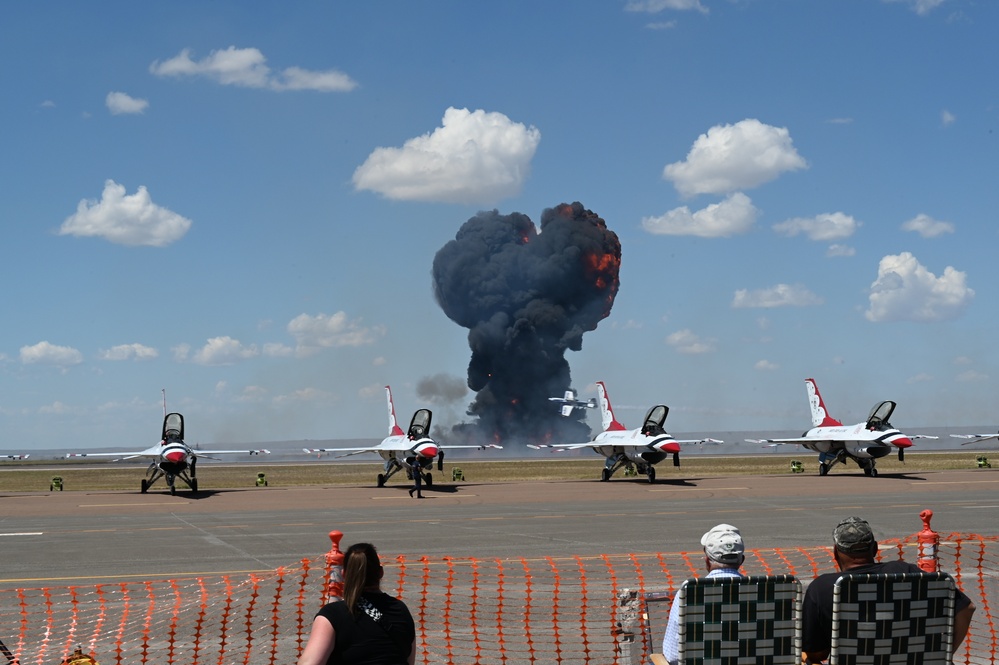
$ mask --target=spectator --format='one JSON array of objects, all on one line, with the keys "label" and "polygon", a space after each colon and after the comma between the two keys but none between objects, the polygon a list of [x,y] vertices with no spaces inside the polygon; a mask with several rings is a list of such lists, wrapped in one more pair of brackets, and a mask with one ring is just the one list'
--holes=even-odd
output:
[{"label": "spectator", "polygon": [[[736,527],[726,524],[719,524],[703,535],[700,541],[705,555],[704,560],[708,578],[717,577],[743,577],[739,570],[744,560],[744,545],[740,532]],[[679,592],[672,601],[662,646],[663,655],[670,665],[676,665],[678,659],[679,637]]]},{"label": "spectator", "polygon": [[[819,663],[828,657],[831,645],[833,595],[835,582],[844,572],[877,574],[884,573],[920,573],[921,569],[902,560],[876,562],[878,546],[869,523],[858,517],[848,517],[836,526],[833,532],[833,555],[840,572],[828,573],[819,576],[808,586],[803,603],[803,626],[802,645],[806,663]],[[955,615],[952,651],[956,651],[967,634],[975,607],[967,596],[958,589],[955,607]]]},{"label": "spectator", "polygon": [[298,661],[298,665],[413,665],[415,660],[415,624],[405,603],[379,590],[383,569],[374,546],[366,542],[350,546],[344,557],[344,598],[325,605],[316,615],[308,641]]}]

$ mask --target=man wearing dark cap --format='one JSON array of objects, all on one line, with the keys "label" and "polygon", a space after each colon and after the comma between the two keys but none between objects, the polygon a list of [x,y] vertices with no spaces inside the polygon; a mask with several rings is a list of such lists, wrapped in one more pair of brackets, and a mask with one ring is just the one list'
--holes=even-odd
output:
[{"label": "man wearing dark cap", "polygon": [[[704,553],[704,560],[708,578],[715,577],[743,577],[739,569],[744,561],[744,544],[738,528],[727,524],[719,524],[704,534],[700,540]],[[663,641],[663,655],[670,665],[676,665],[678,659],[679,637],[679,592],[673,597]]]},{"label": "man wearing dark cap", "polygon": [[[819,576],[809,584],[803,600],[802,645],[806,663],[819,663],[828,657],[831,646],[833,591],[836,580],[844,573],[878,574],[885,573],[921,573],[921,568],[901,560],[876,562],[878,545],[869,523],[858,517],[848,517],[836,526],[833,532],[833,556],[841,572],[827,573]],[[958,589],[956,600],[952,652],[956,650],[966,636],[975,607],[967,596]]]}]

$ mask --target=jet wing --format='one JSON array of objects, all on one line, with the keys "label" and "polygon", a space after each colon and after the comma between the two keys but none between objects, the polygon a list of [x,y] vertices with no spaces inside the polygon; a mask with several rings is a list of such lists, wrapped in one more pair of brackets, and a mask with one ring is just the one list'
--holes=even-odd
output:
[{"label": "jet wing", "polygon": [[219,450],[208,450],[192,448],[192,453],[197,456],[203,456],[219,454],[236,454],[251,455],[270,454],[270,451],[266,449],[247,449],[235,450],[231,449]]},{"label": "jet wing", "polygon": [[576,450],[587,447],[593,447],[597,445],[592,442],[587,442],[585,443],[559,444],[527,444],[527,447],[538,450],[543,449],[552,449],[553,452],[561,452],[569,450]]},{"label": "jet wing", "polygon": [[[610,446],[621,448],[648,449],[650,441],[640,442],[620,442],[616,441],[603,443],[591,442],[563,444],[527,444],[527,447],[534,449],[542,449],[546,448],[551,449],[555,452],[574,450],[589,447],[594,449],[603,448]],[[671,440],[679,444],[684,444],[723,443],[722,439],[704,438],[702,439],[678,440]]]},{"label": "jet wing", "polygon": [[[762,444],[771,444],[775,446],[785,444],[798,444],[803,445],[809,443],[813,443],[825,441],[837,441],[836,439],[795,438],[779,439],[752,439],[746,438],[745,441],[749,443]],[[845,441],[846,439],[842,439],[838,441]]]},{"label": "jet wing", "polygon": [[327,453],[336,454],[335,457],[345,457],[368,452],[373,453],[377,453],[381,451],[386,451],[407,450],[410,448],[375,446],[377,447],[355,448],[303,448],[303,451],[308,454]]},{"label": "jet wing", "polygon": [[[346,457],[358,454],[367,453],[377,453],[385,451],[396,452],[405,452],[410,450],[417,444],[422,442],[416,441],[414,442],[404,442],[403,444],[383,445],[361,448],[303,448],[303,451],[308,454],[323,453],[334,453],[337,458]],[[481,450],[489,448],[502,449],[501,445],[494,444],[474,445],[445,445],[437,444],[438,450],[471,449],[477,449]]]},{"label": "jet wing", "polygon": [[994,434],[951,434],[950,436],[954,438],[970,439],[960,445],[968,445],[995,438],[999,438],[999,433]]},{"label": "jet wing", "polygon": [[133,459],[139,457],[158,457],[158,452],[154,450],[150,449],[149,450],[133,452],[94,452],[66,453],[65,458],[84,457],[114,457],[118,459]]}]

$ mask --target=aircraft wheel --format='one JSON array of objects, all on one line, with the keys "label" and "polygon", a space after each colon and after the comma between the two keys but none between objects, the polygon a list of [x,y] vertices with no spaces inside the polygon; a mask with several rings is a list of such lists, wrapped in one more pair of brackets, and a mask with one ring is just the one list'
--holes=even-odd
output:
[{"label": "aircraft wheel", "polygon": [[192,494],[196,494],[198,491],[198,482],[196,478],[192,478],[190,486]]},{"label": "aircraft wheel", "polygon": [[604,468],[602,471],[601,477],[601,481],[604,482],[609,481],[610,477],[611,477],[611,473],[609,469]]},{"label": "aircraft wheel", "polygon": [[431,488],[433,485],[433,479],[432,474],[428,473],[423,475],[424,484],[427,488]]},{"label": "aircraft wheel", "polygon": [[386,479],[384,474],[379,473],[377,476],[377,487],[382,488],[380,487],[384,487]]},{"label": "aircraft wheel", "polygon": [[820,476],[824,476],[828,474],[829,468],[825,464],[821,463],[820,462],[819,473]]},{"label": "aircraft wheel", "polygon": [[647,473],[649,483],[654,483],[656,478],[655,467],[649,466]]},{"label": "aircraft wheel", "polygon": [[149,485],[146,480],[146,479],[142,479],[141,482],[141,493],[147,493],[148,487],[149,489]]},{"label": "aircraft wheel", "polygon": [[865,469],[865,475],[866,475],[870,477],[877,477],[877,469],[872,466]]},{"label": "aircraft wheel", "polygon": [[176,489],[175,485],[170,485],[170,494],[173,496],[177,495],[176,494]]}]

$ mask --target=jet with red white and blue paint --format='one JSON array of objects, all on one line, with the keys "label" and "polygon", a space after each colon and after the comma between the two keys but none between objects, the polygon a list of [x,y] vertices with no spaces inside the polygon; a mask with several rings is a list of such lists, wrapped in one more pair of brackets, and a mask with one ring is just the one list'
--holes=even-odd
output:
[{"label": "jet with red white and blue paint", "polygon": [[895,401],[883,401],[873,407],[866,421],[848,426],[829,416],[814,379],[808,378],[805,382],[811,413],[812,427],[797,438],[761,439],[746,439],[747,442],[766,444],[771,446],[798,445],[819,453],[819,475],[826,475],[835,464],[854,460],[867,476],[877,477],[876,460],[897,451],[899,461],[904,461],[904,451],[913,446],[913,439],[936,439],[936,436],[903,433],[890,424],[889,420],[896,406]]},{"label": "jet with red white and blue paint", "polygon": [[143,457],[151,459],[146,476],[141,481],[141,492],[145,493],[159,478],[163,477],[172,495],[176,494],[176,480],[179,479],[189,487],[192,493],[198,493],[198,483],[196,475],[196,466],[198,458],[217,459],[211,455],[224,454],[235,454],[252,455],[269,454],[269,450],[264,449],[218,450],[196,450],[184,442],[184,418],[181,413],[165,413],[160,442],[143,451],[131,452],[103,452],[69,453],[65,457],[116,457],[115,461],[133,459]]},{"label": "jet with red white and blue paint", "polygon": [[384,471],[376,476],[377,487],[383,487],[388,479],[401,470],[405,470],[407,477],[414,481],[416,474],[420,474],[420,484],[429,488],[433,486],[432,467],[436,458],[438,471],[443,471],[444,449],[470,449],[503,448],[498,444],[478,445],[443,445],[431,438],[430,431],[432,420],[432,411],[428,409],[418,409],[414,414],[405,433],[398,424],[390,386],[385,386],[388,411],[388,436],[377,446],[358,448],[303,448],[304,452],[317,454],[328,453],[334,454],[334,458],[341,458],[364,453],[376,453],[384,460]]},{"label": "jet with red white and blue paint", "polygon": [[664,424],[669,412],[669,407],[661,404],[652,407],[646,414],[642,427],[635,429],[628,429],[616,419],[604,382],[597,382],[597,404],[600,408],[603,430],[592,441],[583,443],[528,445],[533,449],[550,448],[555,452],[574,450],[588,447],[605,457],[605,465],[601,474],[601,481],[608,481],[616,471],[622,468],[632,475],[645,475],[650,483],[654,483],[656,478],[655,465],[672,455],[673,466],[680,466],[679,455],[682,444],[724,443],[720,440],[708,438],[685,440],[676,439],[665,431]]}]

